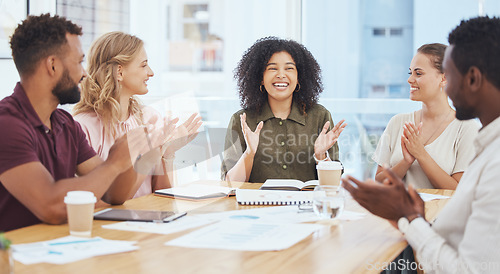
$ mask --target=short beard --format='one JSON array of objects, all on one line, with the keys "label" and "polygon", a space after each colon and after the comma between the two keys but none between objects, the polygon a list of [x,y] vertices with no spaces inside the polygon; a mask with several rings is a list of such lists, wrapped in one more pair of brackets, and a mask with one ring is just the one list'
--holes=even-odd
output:
[{"label": "short beard", "polygon": [[76,103],[80,101],[80,91],[78,85],[74,83],[69,74],[68,70],[65,67],[63,74],[61,78],[53,89],[52,94],[57,97],[61,105],[66,104],[72,104]]}]

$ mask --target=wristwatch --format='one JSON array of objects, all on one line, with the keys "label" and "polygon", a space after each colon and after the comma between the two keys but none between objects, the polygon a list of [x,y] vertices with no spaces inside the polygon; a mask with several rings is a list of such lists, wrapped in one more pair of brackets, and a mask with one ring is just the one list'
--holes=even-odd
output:
[{"label": "wristwatch", "polygon": [[[413,221],[418,218],[423,218],[423,216],[421,214],[417,213],[416,214],[412,214],[407,217],[408,216],[404,216],[399,219],[397,223],[398,225],[398,229],[405,235],[408,230],[409,226],[412,221]],[[411,218],[411,221],[410,220]]]}]

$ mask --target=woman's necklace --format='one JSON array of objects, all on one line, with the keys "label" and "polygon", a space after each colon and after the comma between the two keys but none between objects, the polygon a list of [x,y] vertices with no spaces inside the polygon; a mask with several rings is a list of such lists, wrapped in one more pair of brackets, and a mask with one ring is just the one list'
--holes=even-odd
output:
[{"label": "woman's necklace", "polygon": [[[453,111],[451,108],[448,113],[444,119],[440,122],[433,132],[427,139],[423,144],[424,146],[427,145],[427,144],[438,131],[448,119],[450,115]],[[420,122],[424,123],[423,122],[423,109],[421,112],[420,118]]]}]

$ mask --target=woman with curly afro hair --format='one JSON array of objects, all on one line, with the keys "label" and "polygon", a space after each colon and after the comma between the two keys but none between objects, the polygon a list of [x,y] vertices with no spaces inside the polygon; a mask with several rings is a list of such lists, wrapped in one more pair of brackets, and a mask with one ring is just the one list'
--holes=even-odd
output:
[{"label": "woman with curly afro hair", "polygon": [[224,158],[222,166],[222,179],[233,181],[264,182],[267,178],[280,179],[291,178],[304,181],[317,179],[316,165],[318,161],[338,160],[338,149],[337,140],[346,125],[343,120],[332,128],[334,124],[329,111],[317,103],[319,95],[323,90],[320,67],[310,52],[302,45],[294,41],[271,37],[266,37],[258,41],[246,51],[235,70],[235,77],[238,86],[242,109],[234,114],[231,118],[226,136]]}]

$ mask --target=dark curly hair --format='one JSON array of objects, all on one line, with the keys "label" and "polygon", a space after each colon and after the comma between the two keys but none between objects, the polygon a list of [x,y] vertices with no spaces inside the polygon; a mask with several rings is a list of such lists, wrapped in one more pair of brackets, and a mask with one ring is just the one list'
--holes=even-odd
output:
[{"label": "dark curly hair", "polygon": [[462,20],[460,24],[449,34],[448,39],[449,43],[454,46],[451,56],[457,68],[461,74],[465,74],[471,66],[477,67],[496,88],[500,89],[500,55],[500,19],[496,17],[490,18],[487,16],[473,18],[466,21]]},{"label": "dark curly hair", "polygon": [[67,44],[66,33],[77,35],[82,35],[82,28],[63,17],[56,16],[50,16],[50,14],[43,14],[38,16],[28,16],[16,29],[10,39],[10,44],[12,51],[12,56],[17,69],[20,75],[30,75],[34,72],[39,61],[51,55],[59,54],[67,52],[62,48]]},{"label": "dark curly hair", "polygon": [[293,101],[297,103],[303,114],[317,103],[319,95],[323,90],[323,86],[321,78],[321,70],[319,65],[311,53],[302,45],[292,40],[286,40],[275,37],[266,37],[256,41],[244,54],[234,71],[234,76],[238,86],[241,106],[246,110],[260,111],[268,99],[267,94],[260,91],[261,83],[263,79],[263,75],[268,62],[273,54],[284,51],[290,54],[296,64],[298,75],[298,82],[300,85],[300,92],[293,92]]}]

